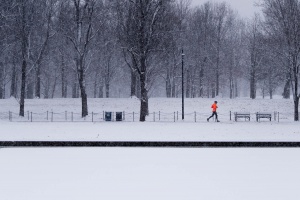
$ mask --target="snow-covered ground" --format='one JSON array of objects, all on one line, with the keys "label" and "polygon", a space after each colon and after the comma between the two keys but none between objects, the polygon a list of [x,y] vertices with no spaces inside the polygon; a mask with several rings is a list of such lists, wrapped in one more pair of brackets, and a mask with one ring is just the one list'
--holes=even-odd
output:
[{"label": "snow-covered ground", "polygon": [[[211,148],[187,148],[183,149],[173,148],[1,148],[0,153],[0,200],[67,200],[97,199],[114,200],[126,199],[135,200],[147,199],[156,200],[178,199],[193,200],[203,199],[212,200],[264,200],[268,199],[277,200],[287,199],[296,200],[300,198],[300,159],[300,148],[264,148],[260,149],[244,148],[233,149]],[[20,119],[17,115],[19,107],[15,99],[0,100],[0,141],[12,141],[45,140],[56,141],[206,141],[300,141],[300,122],[293,122],[293,105],[292,100],[273,99],[259,99],[255,100],[245,99],[218,99],[220,123],[212,122],[206,122],[206,118],[211,114],[212,99],[185,99],[185,106],[186,117],[184,121],[177,119],[177,111],[181,112],[181,99],[149,99],[150,114],[145,123],[138,122],[138,115],[133,123],[133,117],[130,113],[139,113],[139,101],[135,99],[89,99],[89,109],[90,115],[84,120],[80,120],[80,99],[26,100],[26,114],[33,112],[33,123],[30,115]],[[125,121],[119,122],[103,122],[103,111],[126,112]],[[280,120],[271,122],[267,120],[255,122],[255,112],[275,112],[279,112]],[[237,122],[230,121],[229,111],[251,111],[251,121],[246,123],[243,119]],[[12,112],[12,123],[8,119],[8,111]],[[70,114],[73,112],[75,122],[70,122]],[[52,112],[55,113],[53,122],[49,119]],[[160,111],[162,120],[157,117]],[[48,121],[45,114],[48,110]]]},{"label": "snow-covered ground", "polygon": [[[181,99],[153,98],[149,99],[149,110],[150,114],[145,123],[138,122],[139,100],[134,98],[125,98],[121,99],[88,99],[89,115],[86,119],[81,119],[80,115],[81,109],[81,99],[42,99],[26,100],[26,116],[23,118],[18,117],[19,108],[18,103],[15,99],[0,100],[0,114],[1,118],[0,123],[1,127],[0,136],[0,140],[48,140],[53,141],[57,140],[112,141],[300,141],[300,123],[293,121],[293,104],[292,100],[277,99],[258,99],[254,100],[248,99],[218,99],[218,112],[221,123],[215,123],[212,119],[209,123],[205,120],[211,113],[211,109],[212,99],[185,99],[185,120],[181,121]],[[103,117],[103,111],[120,112],[125,112],[125,121],[119,122],[104,122]],[[251,112],[251,122],[240,119],[238,122],[230,121],[230,112]],[[269,112],[273,114],[272,123],[266,119],[256,122],[255,117],[255,112]],[[274,112],[279,112],[279,123],[278,118],[274,121]],[[12,112],[12,122],[9,121],[9,111]]]},{"label": "snow-covered ground", "polygon": [[284,199],[295,200],[300,199],[300,171],[300,149],[201,149],[131,148],[56,148],[52,149],[44,148],[18,148],[16,149],[0,149],[0,188],[1,200],[64,200],[68,199],[75,200],[87,199],[92,200],[100,199],[111,200],[129,199],[134,200],[164,200],[168,199],[179,200],[197,200],[201,199],[214,200],[280,200]]}]

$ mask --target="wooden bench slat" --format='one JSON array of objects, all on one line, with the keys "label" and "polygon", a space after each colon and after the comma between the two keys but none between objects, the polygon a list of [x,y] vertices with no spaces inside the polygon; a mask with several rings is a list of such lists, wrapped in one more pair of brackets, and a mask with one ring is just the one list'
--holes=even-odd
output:
[{"label": "wooden bench slat", "polygon": [[256,121],[258,121],[262,118],[266,118],[270,120],[270,122],[272,118],[272,114],[271,113],[263,112],[257,112],[256,115]]},{"label": "wooden bench slat", "polygon": [[234,112],[235,121],[237,121],[238,118],[245,118],[245,121],[247,118],[250,122],[250,112]]}]

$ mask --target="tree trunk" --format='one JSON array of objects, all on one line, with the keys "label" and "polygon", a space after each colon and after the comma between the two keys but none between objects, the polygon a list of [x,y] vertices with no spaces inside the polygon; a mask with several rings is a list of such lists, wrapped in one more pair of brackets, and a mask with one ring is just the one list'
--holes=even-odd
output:
[{"label": "tree trunk", "polygon": [[34,97],[34,82],[32,80],[28,80],[28,79],[27,77],[28,82],[27,80],[27,87],[26,98],[29,99],[33,99]]},{"label": "tree trunk", "polygon": [[104,97],[103,90],[103,85],[101,81],[99,88],[99,92],[98,96],[99,98],[103,98]]},{"label": "tree trunk", "polygon": [[238,96],[238,83],[237,79],[235,79],[235,84],[234,85],[235,91],[234,89],[235,93],[234,97],[237,98]]},{"label": "tree trunk", "polygon": [[48,76],[46,79],[46,83],[44,87],[44,99],[48,99],[49,97],[50,83],[50,79]]},{"label": "tree trunk", "polygon": [[40,90],[41,86],[41,76],[40,78],[41,74],[40,65],[39,63],[36,70],[36,78],[35,93],[35,98],[41,98],[41,94]]},{"label": "tree trunk", "polygon": [[11,82],[10,95],[11,97],[15,97],[16,99],[16,68],[15,63],[13,63],[13,67],[12,71]]},{"label": "tree trunk", "polygon": [[171,88],[172,86],[171,91],[171,97],[173,98],[177,97],[176,91],[176,87],[175,80],[174,77],[171,83]]},{"label": "tree trunk", "polygon": [[140,76],[141,94],[141,99],[140,116],[140,121],[143,122],[146,120],[146,116],[148,115],[148,95],[146,85],[146,61],[145,57],[142,57],[141,60],[141,72]]},{"label": "tree trunk", "polygon": [[109,98],[110,96],[110,64],[108,60],[107,65],[105,79],[105,88],[106,98]]},{"label": "tree trunk", "polygon": [[78,73],[79,77],[79,85],[81,94],[82,104],[82,117],[84,117],[88,115],[88,109],[87,100],[87,96],[85,87],[84,82],[85,78],[84,76],[84,72],[81,68]]},{"label": "tree trunk", "polygon": [[191,82],[190,72],[188,69],[186,72],[187,81],[186,79],[186,98],[190,98],[190,94]]},{"label": "tree trunk", "polygon": [[77,84],[75,81],[72,86],[72,98],[78,98],[77,95]]},{"label": "tree trunk", "polygon": [[287,79],[285,84],[283,94],[282,95],[284,99],[290,99],[290,81],[291,80]]},{"label": "tree trunk", "polygon": [[27,9],[26,11],[25,1],[23,0],[20,6],[21,6],[21,27],[20,31],[21,37],[22,65],[21,74],[21,89],[20,102],[20,106],[19,115],[23,117],[24,117],[25,101],[26,80],[27,62],[26,58],[28,51],[28,36],[26,30],[27,27],[26,14]]},{"label": "tree trunk", "polygon": [[135,71],[131,70],[131,94],[130,95],[131,97],[136,96],[136,75]]},{"label": "tree trunk", "polygon": [[253,69],[251,69],[250,78],[250,97],[251,99],[255,99],[256,97],[256,85],[255,74],[255,70]]},{"label": "tree trunk", "polygon": [[234,97],[234,86],[233,81],[231,76],[229,81],[230,83],[230,99],[233,99]]},{"label": "tree trunk", "polygon": [[67,96],[67,88],[66,77],[65,68],[64,57],[62,54],[61,59],[61,78],[62,86],[61,84],[62,88],[61,88],[62,90],[62,98],[66,98]]},{"label": "tree trunk", "polygon": [[293,91],[294,101],[294,121],[299,121],[299,102],[300,94],[298,94],[298,86],[299,88],[298,82],[299,70],[298,61],[297,63],[298,59],[297,56],[294,56],[293,59],[293,75],[294,79],[293,84],[294,82],[294,89],[293,87],[294,93]]},{"label": "tree trunk", "polygon": [[170,75],[170,71],[168,68],[167,72],[166,83],[166,94],[167,98],[170,98],[171,96],[172,91],[171,90],[171,84]]},{"label": "tree trunk", "polygon": [[3,70],[4,72],[4,66],[2,62],[0,62],[0,99],[3,99],[4,98],[3,83],[3,79],[4,75]]},{"label": "tree trunk", "polygon": [[216,97],[216,90],[215,85],[213,82],[211,85],[211,97],[214,98]]},{"label": "tree trunk", "polygon": [[93,94],[94,98],[97,98],[97,94],[98,84],[97,77],[98,79],[98,73],[96,73],[94,79],[94,90]]},{"label": "tree trunk", "polygon": [[55,72],[55,77],[52,89],[51,97],[53,100],[55,93],[57,81],[57,79],[56,70]]},{"label": "tree trunk", "polygon": [[141,99],[140,116],[140,121],[143,122],[146,120],[146,116],[148,115],[148,99],[146,85],[146,80],[145,73],[143,73],[140,75],[141,87]]},{"label": "tree trunk", "polygon": [[299,97],[296,97],[294,101],[294,121],[299,121]]},{"label": "tree trunk", "polygon": [[269,93],[270,99],[273,99],[273,92],[272,83],[272,79],[273,78],[269,77]]},{"label": "tree trunk", "polygon": [[20,108],[19,115],[24,117],[24,113],[25,101],[25,95],[26,79],[26,73],[27,63],[24,57],[26,55],[23,55],[22,68],[21,77],[22,75],[21,82],[21,87],[20,104]]},{"label": "tree trunk", "polygon": [[204,76],[204,69],[201,67],[199,75],[199,97],[203,97],[204,93],[203,90],[204,92],[203,88],[203,84],[204,80],[203,82]]}]

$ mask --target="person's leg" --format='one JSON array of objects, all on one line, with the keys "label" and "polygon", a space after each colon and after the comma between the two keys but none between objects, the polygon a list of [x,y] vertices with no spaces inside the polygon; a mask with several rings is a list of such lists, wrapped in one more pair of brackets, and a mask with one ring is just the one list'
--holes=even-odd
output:
[{"label": "person's leg", "polygon": [[215,116],[217,118],[216,112],[213,112],[212,117]]},{"label": "person's leg", "polygon": [[211,116],[208,118],[207,117],[207,121],[210,121],[208,120],[214,116],[214,111]]},{"label": "person's leg", "polygon": [[219,122],[217,112],[215,112],[216,120],[218,122]]}]

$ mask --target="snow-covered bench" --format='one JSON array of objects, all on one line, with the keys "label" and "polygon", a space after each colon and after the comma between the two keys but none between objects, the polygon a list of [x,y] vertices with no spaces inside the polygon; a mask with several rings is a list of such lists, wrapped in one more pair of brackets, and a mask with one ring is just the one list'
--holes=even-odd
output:
[{"label": "snow-covered bench", "polygon": [[245,118],[245,122],[248,118],[248,121],[250,121],[250,112],[234,112],[234,118],[236,122],[238,119],[239,118]]},{"label": "snow-covered bench", "polygon": [[272,114],[271,113],[261,112],[257,112],[256,115],[256,121],[260,121],[261,118],[266,118],[270,120],[270,122],[272,118]]}]

